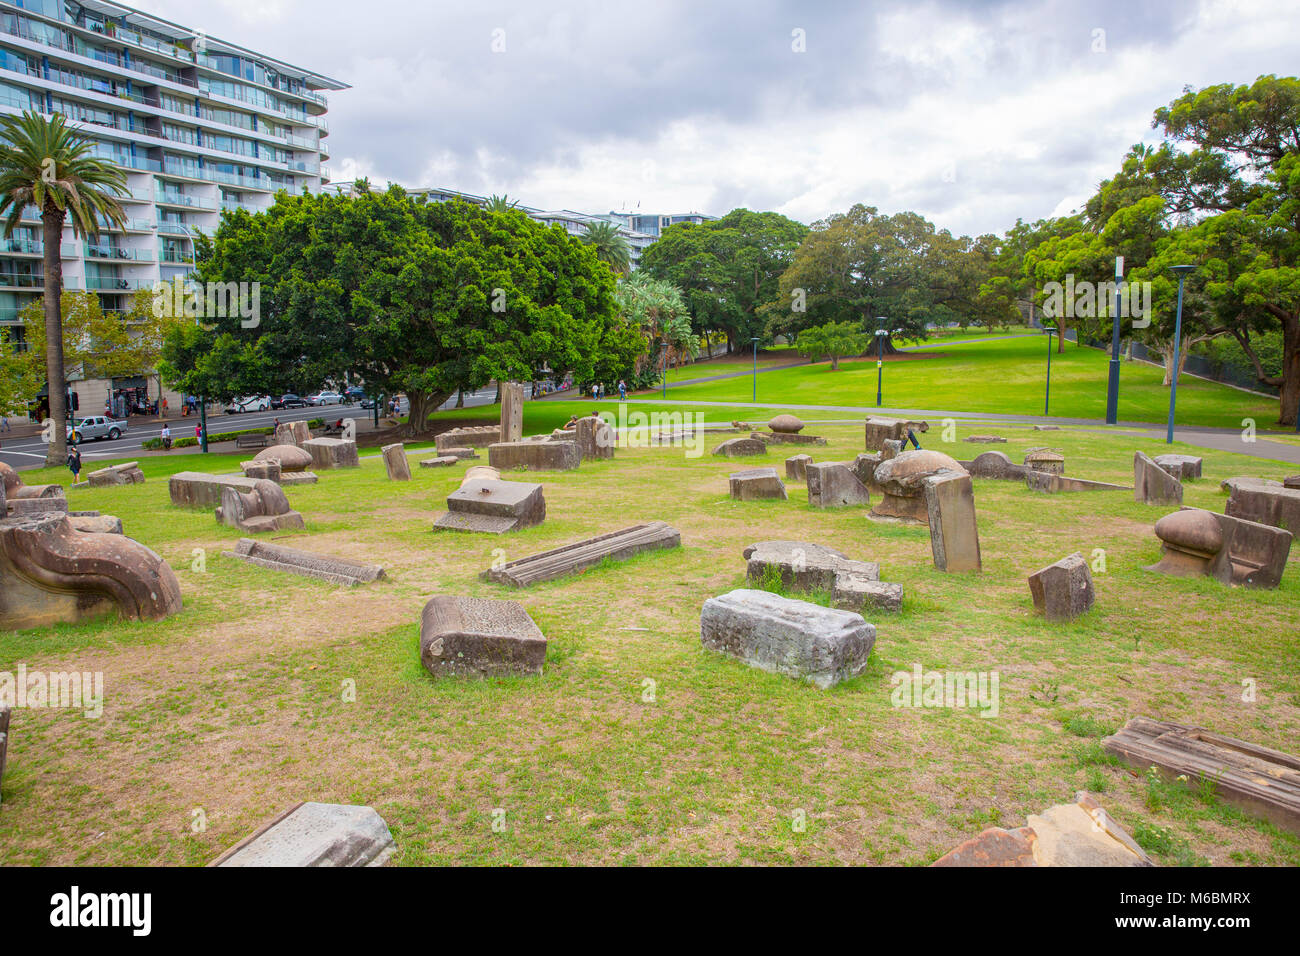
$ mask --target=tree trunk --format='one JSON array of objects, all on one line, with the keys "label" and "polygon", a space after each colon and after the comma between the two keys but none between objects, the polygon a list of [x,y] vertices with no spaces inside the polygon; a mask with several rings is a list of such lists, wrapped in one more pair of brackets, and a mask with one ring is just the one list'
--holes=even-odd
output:
[{"label": "tree trunk", "polygon": [[[1173,377],[1171,373],[1173,361],[1174,342],[1170,341],[1161,348],[1161,353],[1163,357],[1164,377],[1162,383],[1163,387],[1171,387]],[[1186,362],[1191,345],[1195,343],[1187,336],[1179,349],[1179,359],[1178,378],[1180,382],[1185,369]]]},{"label": "tree trunk", "polygon": [[502,400],[502,386],[500,380],[497,383],[496,396],[495,394],[494,404],[500,404]]},{"label": "tree trunk", "polygon": [[64,364],[61,312],[62,272],[60,251],[64,213],[48,201],[42,213],[43,231],[44,310],[48,399],[53,430],[47,450],[46,466],[65,466],[67,459],[66,428],[67,417],[66,398],[67,392]]},{"label": "tree trunk", "polygon": [[839,355],[831,356],[831,371],[835,371],[838,370]]},{"label": "tree trunk", "polygon": [[1283,322],[1282,379],[1280,394],[1280,406],[1279,423],[1284,426],[1294,427],[1300,414],[1300,314],[1293,314],[1289,320]]},{"label": "tree trunk", "polygon": [[457,400],[455,406],[457,408],[464,408],[464,394],[463,389],[458,389],[457,394]]},{"label": "tree trunk", "polygon": [[1067,331],[1062,322],[1058,322],[1057,335],[1058,342],[1057,347],[1057,354],[1063,354],[1066,340],[1065,336]]},{"label": "tree trunk", "polygon": [[408,391],[407,395],[410,408],[408,422],[405,429],[405,434],[414,436],[427,434],[433,429],[428,418],[451,396],[450,390],[439,392],[430,392]]}]

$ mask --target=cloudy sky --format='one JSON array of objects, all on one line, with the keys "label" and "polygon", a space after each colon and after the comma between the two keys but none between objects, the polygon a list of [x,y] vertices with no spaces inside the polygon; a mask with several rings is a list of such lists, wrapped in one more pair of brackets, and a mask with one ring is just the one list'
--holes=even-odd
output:
[{"label": "cloudy sky", "polygon": [[1150,114],[1189,86],[1249,82],[1262,73],[1300,73],[1300,5],[1291,0],[1159,4],[1145,0],[867,3],[849,2],[532,0],[502,2],[276,0],[133,0],[143,9],[351,84],[351,89],[330,95],[332,175],[511,195],[529,205],[597,212],[616,210],[725,212],[736,206],[774,210],[808,223],[861,201],[889,212],[912,209],[956,233],[1002,232],[1018,217],[1033,219],[1076,209],[1116,167],[1130,144],[1155,140]]}]

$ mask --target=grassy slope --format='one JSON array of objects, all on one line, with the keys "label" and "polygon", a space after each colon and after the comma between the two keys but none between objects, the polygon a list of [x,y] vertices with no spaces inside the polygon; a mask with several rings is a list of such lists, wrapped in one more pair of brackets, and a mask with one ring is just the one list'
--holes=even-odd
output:
[{"label": "grassy slope", "polygon": [[[307,532],[276,537],[286,544],[384,562],[391,579],[351,591],[247,566],[220,556],[239,534],[167,503],[166,473],[195,466],[195,458],[143,458],[146,485],[71,492],[72,507],[112,512],[178,570],[186,610],[161,624],[104,621],[0,636],[0,668],[104,671],[109,695],[103,720],[34,709],[15,715],[0,823],[0,863],[203,863],[296,800],[372,804],[391,825],[402,863],[660,863],[715,862],[924,863],[992,823],[1011,825],[1084,787],[1100,790],[1106,807],[1168,862],[1300,864],[1300,840],[1222,806],[1109,763],[1098,738],[1137,713],[1198,724],[1286,750],[1300,737],[1299,554],[1277,592],[1226,589],[1209,579],[1173,580],[1142,570],[1159,556],[1151,525],[1165,510],[1138,505],[1124,492],[1037,497],[1015,483],[976,482],[985,570],[979,577],[934,572],[925,530],[868,523],[859,509],[811,510],[798,483],[787,502],[731,502],[725,480],[737,463],[660,448],[620,450],[616,459],[546,476],[546,524],[506,537],[434,534],[428,526],[465,469],[416,470],[411,484],[393,485],[376,459],[288,493],[309,522]],[[868,673],[827,693],[702,651],[697,630],[702,601],[744,583],[743,546],[758,539],[793,537],[830,544],[855,557],[882,561],[883,578],[905,586],[906,610],[899,616],[871,615],[879,634]],[[550,640],[542,678],[472,682],[430,680],[417,660],[419,610],[430,595],[446,592],[521,599]],[[516,593],[477,579],[500,547],[508,559],[654,517],[680,528],[685,546]],[[891,708],[889,674],[912,666],[1000,672],[1001,714]],[[1024,576],[1071,551],[1106,551],[1096,610],[1075,624],[1049,624],[1033,614]],[[1069,474],[1127,482],[1134,440],[1123,435],[980,427],[1009,435],[1012,458],[1044,440],[1063,450]],[[1286,467],[1207,451],[1204,480],[1188,487],[1187,503],[1221,510],[1217,479],[1234,474],[1284,475]],[[850,458],[862,445],[859,426],[831,426],[818,460]],[[1257,702],[1240,702],[1244,678],[1258,681]],[[236,455],[203,463],[211,471],[237,467]],[[492,810],[506,810],[506,833],[493,833]],[[807,832],[791,827],[797,810],[807,813]],[[206,830],[191,832],[196,809],[204,811]]]},{"label": "grassy slope", "polygon": [[[1043,336],[1023,336],[949,346],[922,360],[888,361],[884,369],[884,404],[888,407],[1034,415],[1043,415],[1046,370],[1046,343]],[[827,363],[769,372],[758,376],[758,400],[792,404],[866,406],[874,404],[877,380],[875,361],[841,361],[839,371],[831,372]],[[1178,387],[1177,424],[1239,428],[1243,417],[1253,417],[1261,431],[1277,423],[1278,401],[1185,376]],[[1107,356],[1100,351],[1068,344],[1064,353],[1052,355],[1051,415],[1055,416],[1105,418]],[[1162,370],[1141,362],[1122,363],[1119,414],[1122,421],[1163,422],[1168,413],[1169,390],[1161,385]],[[734,379],[669,388],[669,398],[681,401],[749,402],[754,388],[749,378]],[[939,340],[917,346],[922,351]]]}]

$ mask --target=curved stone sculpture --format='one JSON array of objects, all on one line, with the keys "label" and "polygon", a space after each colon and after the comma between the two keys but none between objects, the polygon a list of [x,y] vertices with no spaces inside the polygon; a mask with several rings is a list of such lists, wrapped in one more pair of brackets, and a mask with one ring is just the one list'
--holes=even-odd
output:
[{"label": "curved stone sculpture", "polygon": [[875,469],[873,478],[883,491],[882,500],[870,512],[874,516],[926,523],[930,520],[925,497],[925,479],[946,472],[962,475],[969,474],[954,458],[940,452],[931,450],[914,450],[902,453],[879,464]]},{"label": "curved stone sculpture", "polygon": [[255,457],[253,461],[260,461],[279,460],[281,472],[293,472],[304,471],[313,464],[312,453],[294,445],[274,445],[260,451]]},{"label": "curved stone sculpture", "polygon": [[24,484],[16,471],[8,463],[0,462],[0,476],[3,480],[5,497],[10,500],[32,498],[64,497],[64,490],[61,485],[55,484],[28,486]]},{"label": "curved stone sculpture", "polygon": [[281,486],[270,480],[258,479],[253,482],[253,488],[247,493],[231,487],[223,487],[221,495],[222,504],[216,511],[216,519],[224,525],[234,527],[247,532],[299,529],[306,527],[301,514],[291,509],[286,495]]},{"label": "curved stone sculpture", "polygon": [[767,423],[772,432],[779,433],[794,434],[799,432],[805,427],[805,423],[796,416],[789,414],[782,414],[774,417]]},{"label": "curved stone sculpture", "polygon": [[54,512],[0,520],[0,628],[17,629],[80,621],[117,610],[128,619],[158,620],[180,611],[182,604],[179,584],[169,565],[149,548],[123,535],[77,531],[66,514]]}]

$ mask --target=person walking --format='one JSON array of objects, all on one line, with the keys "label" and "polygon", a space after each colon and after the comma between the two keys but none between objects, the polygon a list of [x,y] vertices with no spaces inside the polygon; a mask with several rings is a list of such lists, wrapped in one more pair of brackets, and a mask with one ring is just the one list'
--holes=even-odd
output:
[{"label": "person walking", "polygon": [[198,441],[201,445],[203,435],[202,434],[202,423],[195,424],[195,437],[197,443]]},{"label": "person walking", "polygon": [[11,427],[7,415],[5,416],[0,416],[0,432],[6,432],[11,430]]},{"label": "person walking", "polygon": [[618,383],[618,389],[621,401],[626,400],[627,388],[625,381],[621,379]]},{"label": "person walking", "polygon": [[82,464],[81,454],[75,445],[68,448],[67,466],[72,473],[74,483],[79,482],[79,475]]},{"label": "person walking", "polygon": [[168,401],[165,397],[161,399],[161,414],[164,419],[167,416],[168,410]]},{"label": "person walking", "polygon": [[165,423],[160,435],[163,450],[168,451],[172,446],[172,437],[170,429]]}]

